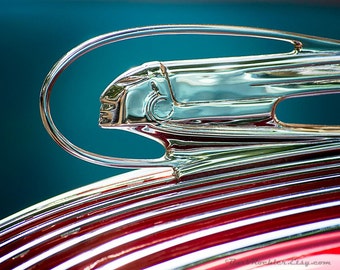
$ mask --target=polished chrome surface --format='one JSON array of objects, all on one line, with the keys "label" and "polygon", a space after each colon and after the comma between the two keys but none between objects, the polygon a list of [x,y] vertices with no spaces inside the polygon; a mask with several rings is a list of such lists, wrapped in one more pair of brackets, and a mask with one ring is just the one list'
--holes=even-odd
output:
[{"label": "polished chrome surface", "polygon": [[[339,138],[340,126],[300,125],[292,123],[284,123],[275,116],[275,108],[282,99],[300,96],[338,93],[340,73],[339,64],[340,41],[292,33],[253,28],[216,25],[161,25],[131,29],[115,32],[93,38],[77,46],[57,62],[46,78],[41,91],[40,108],[44,125],[51,136],[62,148],[79,158],[101,165],[113,167],[131,167],[135,168],[165,166],[176,168],[185,166],[190,159],[180,157],[176,153],[178,146],[184,145],[188,148],[201,148],[200,155],[205,160],[204,150],[214,145],[218,147],[235,142],[243,145],[245,140],[249,142],[256,142],[260,146],[264,142],[272,141],[308,139]],[[73,144],[61,134],[53,122],[50,110],[50,96],[53,85],[61,73],[71,64],[81,56],[94,49],[111,43],[148,36],[173,35],[179,34],[239,36],[274,40],[291,44],[291,51],[274,54],[254,55],[225,58],[172,61],[162,62],[158,61],[147,63],[125,72],[111,83],[101,96],[100,125],[128,130],[156,140],[165,147],[165,155],[157,159],[143,160],[115,158],[89,152]],[[198,157],[198,151],[193,151],[192,158]],[[185,155],[190,156],[191,151],[186,151]]]}]

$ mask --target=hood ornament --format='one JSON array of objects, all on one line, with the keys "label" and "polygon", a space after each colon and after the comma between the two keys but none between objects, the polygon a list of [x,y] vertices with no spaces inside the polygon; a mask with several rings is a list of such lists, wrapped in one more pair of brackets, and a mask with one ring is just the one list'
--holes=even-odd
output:
[{"label": "hood ornament", "polygon": [[[269,159],[273,155],[293,155],[330,149],[338,149],[340,145],[340,126],[301,125],[281,122],[276,116],[275,111],[277,104],[285,99],[304,96],[340,93],[340,41],[284,32],[253,28],[212,25],[165,25],[138,28],[115,32],[93,38],[77,46],[57,62],[45,79],[41,92],[40,105],[42,120],[48,132],[57,143],[67,151],[79,158],[104,166],[132,168],[171,166],[176,173],[181,175],[197,173],[208,170],[217,170],[221,164],[237,162],[246,162],[257,153],[262,152],[257,158]],[[67,67],[81,56],[94,49],[107,44],[140,37],[177,34],[222,35],[278,40],[292,44],[291,52],[272,54],[208,59],[150,62],[128,70],[110,83],[100,97],[101,103],[99,125],[104,128],[126,129],[154,139],[162,143],[165,148],[165,155],[158,159],[140,160],[109,157],[86,151],[76,146],[66,139],[54,125],[50,112],[50,95],[54,82]]]}]

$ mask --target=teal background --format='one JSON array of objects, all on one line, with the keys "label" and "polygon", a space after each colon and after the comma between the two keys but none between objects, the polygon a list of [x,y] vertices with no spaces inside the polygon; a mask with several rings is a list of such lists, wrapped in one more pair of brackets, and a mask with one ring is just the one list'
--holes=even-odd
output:
[{"label": "teal background", "polygon": [[[340,6],[334,1],[211,1],[0,1],[1,67],[0,77],[1,87],[1,150],[2,155],[0,181],[1,181],[0,214],[1,218],[50,197],[113,175],[125,172],[126,170],[101,167],[77,159],[65,152],[55,144],[43,128],[39,113],[38,100],[40,88],[45,76],[53,64],[64,54],[78,44],[94,36],[108,32],[133,27],[160,24],[191,23],[217,24],[262,27],[340,39]],[[167,60],[224,56],[247,52],[251,53],[272,50],[276,50],[275,46],[260,47],[250,41],[238,43],[220,38],[184,38],[166,37],[154,39],[147,38],[108,46],[91,53],[71,66],[58,82],[52,95],[52,111],[56,124],[69,139],[79,145],[92,151],[124,157],[157,157],[162,155],[163,151],[161,146],[154,142],[125,132],[100,129],[97,124],[99,107],[99,96],[103,90],[115,77],[129,68],[153,60]],[[287,117],[316,115],[323,110],[328,110],[339,121],[338,105],[340,101],[339,97],[325,100],[326,106],[315,109],[316,103],[294,111],[285,107],[281,108]]]}]

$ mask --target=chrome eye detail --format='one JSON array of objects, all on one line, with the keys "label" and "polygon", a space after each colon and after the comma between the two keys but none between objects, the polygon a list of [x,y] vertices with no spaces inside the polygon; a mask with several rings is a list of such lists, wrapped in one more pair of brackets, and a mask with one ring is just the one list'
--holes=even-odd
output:
[{"label": "chrome eye detail", "polygon": [[162,121],[170,119],[174,111],[174,109],[173,102],[167,98],[165,97],[159,97],[155,99],[154,99],[150,107],[152,115],[153,115],[156,120]]},{"label": "chrome eye detail", "polygon": [[171,117],[174,111],[174,105],[171,99],[170,99],[166,96],[161,94],[157,85],[154,81],[151,81],[150,86],[152,89],[152,93],[149,95],[147,104],[146,109],[146,115],[151,119],[149,120],[158,121],[162,121],[169,120]]}]

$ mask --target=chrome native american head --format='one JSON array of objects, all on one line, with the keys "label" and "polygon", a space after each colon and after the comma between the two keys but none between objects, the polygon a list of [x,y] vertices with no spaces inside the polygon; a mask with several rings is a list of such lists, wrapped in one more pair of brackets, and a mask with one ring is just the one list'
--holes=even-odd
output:
[{"label": "chrome native american head", "polygon": [[[298,125],[283,123],[276,117],[275,110],[278,103],[284,99],[296,97],[320,94],[330,94],[339,92],[340,86],[340,78],[339,55],[332,52],[320,52],[304,51],[299,48],[288,53],[208,59],[159,62],[150,62],[125,72],[111,83],[105,90],[100,98],[101,103],[100,126],[107,128],[121,128],[141,126],[152,126],[160,129],[165,128],[169,130],[176,127],[183,131],[191,129],[199,125],[201,129],[218,130],[231,130],[236,129],[241,132],[255,127],[270,129],[283,126],[292,130],[312,130],[316,127],[309,125]],[[339,127],[325,127],[325,131],[331,131]]]}]

